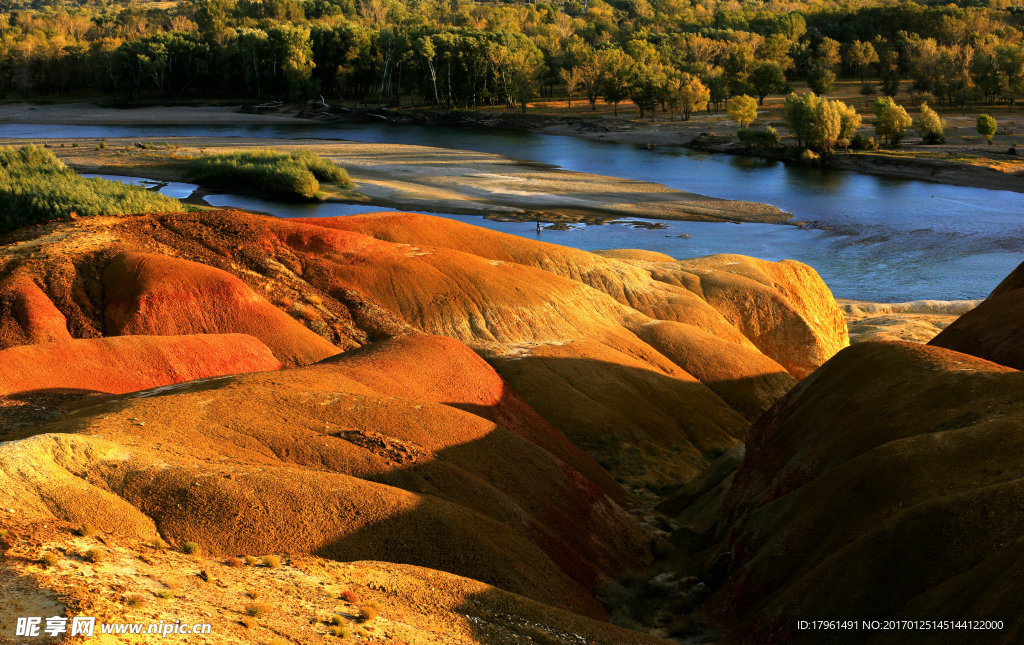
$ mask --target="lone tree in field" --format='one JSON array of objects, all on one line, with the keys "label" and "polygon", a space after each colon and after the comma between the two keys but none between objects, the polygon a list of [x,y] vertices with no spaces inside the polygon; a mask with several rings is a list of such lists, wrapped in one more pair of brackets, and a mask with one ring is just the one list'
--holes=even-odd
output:
[{"label": "lone tree in field", "polygon": [[743,94],[733,97],[729,100],[728,109],[729,117],[737,123],[741,127],[746,127],[757,118],[757,102],[753,97]]},{"label": "lone tree in field", "polygon": [[997,124],[995,119],[989,115],[985,114],[982,114],[977,117],[976,126],[977,132],[985,137],[990,146],[993,142],[993,138],[997,131]]},{"label": "lone tree in field", "polygon": [[905,134],[907,129],[912,125],[912,120],[904,108],[896,104],[890,96],[878,97],[874,105],[873,110],[876,117],[875,124],[875,130],[877,135],[884,138],[886,142],[894,146],[898,144]]},{"label": "lone tree in field", "polygon": [[925,103],[922,103],[920,107],[920,116],[917,122],[916,126],[925,144],[932,144],[930,145],[945,143],[944,134],[946,123],[938,114]]}]

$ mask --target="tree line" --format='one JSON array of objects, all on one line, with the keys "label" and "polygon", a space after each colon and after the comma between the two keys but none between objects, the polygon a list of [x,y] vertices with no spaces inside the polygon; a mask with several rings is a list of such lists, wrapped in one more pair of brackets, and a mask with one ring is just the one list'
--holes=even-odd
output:
[{"label": "tree line", "polygon": [[763,101],[767,95],[788,93],[791,81],[805,81],[816,94],[829,94],[838,75],[859,80],[866,96],[910,93],[912,101],[936,105],[1013,104],[1024,91],[1024,11],[1001,0],[982,6],[965,0],[961,5],[817,0],[802,3],[723,0],[570,0],[562,4],[497,2],[476,3],[465,0],[186,0],[168,8],[113,4],[0,0],[0,99],[105,94],[127,100],[237,97],[299,101],[322,95],[337,100],[384,106],[412,104],[459,108],[498,106],[523,109],[532,98],[564,93],[582,108],[632,101],[644,116],[660,111],[684,119],[700,109],[723,109],[730,98],[747,94]]}]

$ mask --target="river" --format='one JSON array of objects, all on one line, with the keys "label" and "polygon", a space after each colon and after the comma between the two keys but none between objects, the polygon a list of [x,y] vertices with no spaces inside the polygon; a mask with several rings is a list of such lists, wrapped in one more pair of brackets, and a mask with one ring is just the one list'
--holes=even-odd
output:
[{"label": "river", "polygon": [[[722,198],[767,202],[790,212],[808,226],[682,222],[664,222],[666,228],[646,229],[638,221],[537,232],[534,223],[500,222],[473,216],[442,215],[507,232],[586,249],[631,247],[660,251],[678,258],[723,252],[740,253],[772,260],[792,258],[814,266],[839,297],[888,302],[922,299],[971,299],[985,297],[1004,276],[1024,260],[1024,196],[1019,193],[885,178],[850,172],[793,166],[772,161],[664,147],[651,150],[626,144],[598,142],[572,137],[492,130],[385,124],[220,126],[93,126],[0,124],[0,138],[227,136],[339,139],[438,146],[497,153],[517,159],[537,161],[571,170],[657,182],[670,187]],[[275,203],[238,196],[210,196],[209,203],[255,209],[286,217],[337,215],[373,210],[342,204],[300,205]]]}]

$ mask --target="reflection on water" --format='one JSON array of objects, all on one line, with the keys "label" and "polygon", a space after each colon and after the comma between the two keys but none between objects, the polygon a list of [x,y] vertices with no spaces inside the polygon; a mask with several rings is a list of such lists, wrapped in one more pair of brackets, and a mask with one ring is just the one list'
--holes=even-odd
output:
[{"label": "reflection on water", "polygon": [[[796,221],[808,223],[810,230],[786,226],[682,223],[670,222],[667,230],[642,230],[620,225],[540,233],[548,241],[586,248],[636,247],[657,250],[679,257],[719,252],[737,252],[771,259],[792,258],[815,266],[838,296],[890,301],[926,298],[982,298],[1024,258],[1024,196],[1018,193],[881,178],[875,176],[783,164],[779,162],[662,147],[653,149],[574,138],[517,132],[377,124],[228,126],[57,126],[1,124],[0,137],[43,138],[71,137],[216,136],[339,138],[370,142],[392,142],[466,149],[503,154],[513,158],[539,161],[573,170],[657,182],[678,189],[724,198],[766,202],[794,214]],[[534,226],[490,222],[463,216],[457,218],[519,234],[533,234]],[[282,214],[294,206],[276,204],[259,209]],[[330,210],[338,205],[308,207]],[[692,239],[675,237],[690,232]]]}]

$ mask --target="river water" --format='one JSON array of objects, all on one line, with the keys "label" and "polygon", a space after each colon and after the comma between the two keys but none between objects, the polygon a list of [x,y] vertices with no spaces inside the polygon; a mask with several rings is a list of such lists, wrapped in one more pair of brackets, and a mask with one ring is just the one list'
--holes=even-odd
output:
[{"label": "river water", "polygon": [[[640,248],[660,251],[679,258],[716,253],[740,253],[772,260],[788,258],[803,261],[816,268],[838,297],[888,302],[921,299],[969,299],[985,297],[1004,276],[1024,260],[1024,196],[1020,193],[882,178],[857,173],[792,166],[778,162],[664,147],[651,150],[631,145],[590,141],[573,137],[489,130],[468,130],[434,126],[358,124],[349,125],[173,126],[53,126],[0,124],[0,136],[13,138],[209,136],[319,138],[426,145],[499,153],[516,159],[537,161],[572,170],[657,182],[670,187],[722,198],[767,202],[786,210],[808,226],[685,222],[663,222],[666,228],[646,228],[636,221],[537,232],[533,223],[501,222],[474,216],[443,214],[448,217],[507,232],[589,250],[604,248]],[[208,202],[268,212],[284,217],[341,215],[380,209],[341,204],[300,205],[275,203],[241,196],[210,196]]]}]

